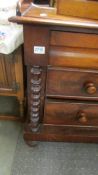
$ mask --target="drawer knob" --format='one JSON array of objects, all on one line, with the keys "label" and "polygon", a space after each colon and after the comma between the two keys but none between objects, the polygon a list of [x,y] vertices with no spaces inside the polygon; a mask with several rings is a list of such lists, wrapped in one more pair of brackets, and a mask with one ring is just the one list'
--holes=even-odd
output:
[{"label": "drawer knob", "polygon": [[78,114],[78,121],[82,123],[86,123],[87,121],[87,116],[85,112],[84,111],[80,111]]},{"label": "drawer knob", "polygon": [[89,94],[94,94],[96,92],[96,88],[94,84],[95,83],[87,83],[85,86],[86,92]]}]

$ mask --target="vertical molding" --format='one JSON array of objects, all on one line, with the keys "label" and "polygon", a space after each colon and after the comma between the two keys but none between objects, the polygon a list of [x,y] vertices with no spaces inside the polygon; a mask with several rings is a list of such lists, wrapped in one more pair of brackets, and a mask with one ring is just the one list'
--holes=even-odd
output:
[{"label": "vertical molding", "polygon": [[34,66],[30,69],[31,73],[31,77],[33,78],[30,78],[30,86],[31,90],[30,97],[30,115],[31,131],[33,132],[37,132],[39,128],[40,111],[41,101],[41,91],[42,85],[41,87],[42,81],[42,68],[39,66]]}]

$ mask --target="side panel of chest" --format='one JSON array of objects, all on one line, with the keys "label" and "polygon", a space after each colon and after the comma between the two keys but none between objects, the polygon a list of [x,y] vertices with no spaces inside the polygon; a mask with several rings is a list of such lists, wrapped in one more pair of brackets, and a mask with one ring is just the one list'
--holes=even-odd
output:
[{"label": "side panel of chest", "polygon": [[43,66],[47,66],[48,59],[49,45],[49,31],[48,27],[35,26],[29,25],[24,25],[24,48],[25,60],[25,64],[28,65],[34,65]]}]

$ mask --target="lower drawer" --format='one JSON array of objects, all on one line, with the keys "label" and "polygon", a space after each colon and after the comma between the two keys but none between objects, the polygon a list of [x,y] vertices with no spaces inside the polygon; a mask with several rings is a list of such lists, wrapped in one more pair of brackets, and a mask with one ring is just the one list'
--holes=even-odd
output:
[{"label": "lower drawer", "polygon": [[30,128],[30,126],[26,126],[24,134],[24,138],[25,140],[36,141],[59,141],[76,142],[84,142],[88,143],[86,142],[93,143],[98,143],[98,128],[90,127],[81,127],[66,126],[56,125],[50,124],[52,125],[48,124],[50,125],[41,125],[40,127],[40,131],[36,133],[32,133],[29,128]]},{"label": "lower drawer", "polygon": [[89,103],[71,101],[58,101],[46,100],[45,105],[44,121],[42,121],[46,124],[50,124],[65,125],[72,125],[89,126],[94,126],[98,127],[98,103],[93,103],[93,104],[89,102]]}]

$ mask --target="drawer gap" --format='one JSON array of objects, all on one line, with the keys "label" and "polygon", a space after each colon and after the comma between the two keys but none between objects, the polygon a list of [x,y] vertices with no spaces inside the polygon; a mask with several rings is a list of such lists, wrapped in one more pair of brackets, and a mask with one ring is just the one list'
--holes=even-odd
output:
[{"label": "drawer gap", "polygon": [[58,102],[62,103],[66,102],[66,103],[70,102],[71,103],[81,103],[94,104],[98,104],[98,102],[93,100],[91,101],[83,100],[79,100],[69,99],[71,100],[67,99],[62,99],[47,97],[49,98],[44,99],[47,101],[51,103],[60,103]]}]

